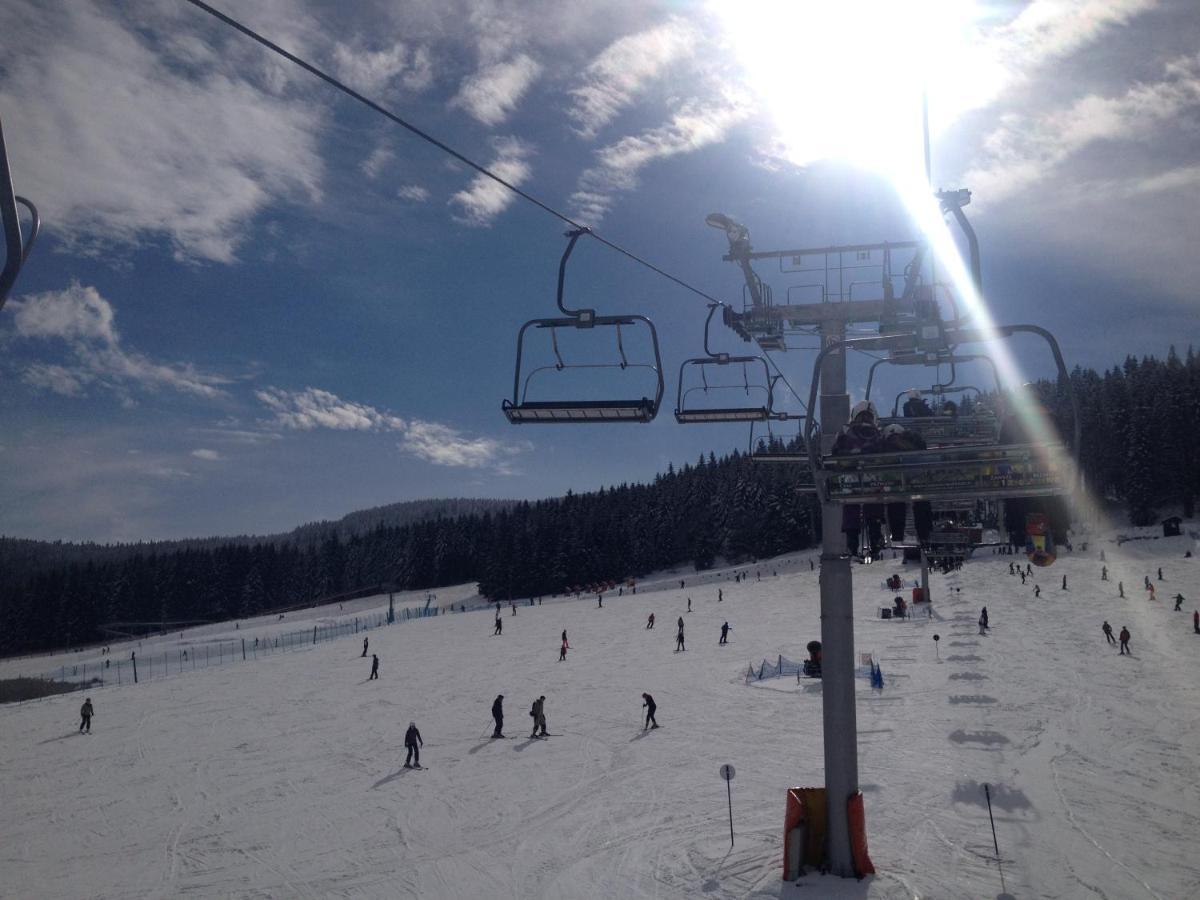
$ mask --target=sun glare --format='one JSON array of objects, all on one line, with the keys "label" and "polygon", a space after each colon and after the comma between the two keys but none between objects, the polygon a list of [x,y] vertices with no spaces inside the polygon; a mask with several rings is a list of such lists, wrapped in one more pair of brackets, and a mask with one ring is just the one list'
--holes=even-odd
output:
[{"label": "sun glare", "polygon": [[[988,103],[1002,88],[1007,73],[980,35],[982,8],[973,0],[922,0],[916,4],[887,0],[713,0],[712,5],[749,84],[773,119],[787,159],[800,167],[819,160],[842,160],[886,176],[928,242],[939,267],[939,280],[949,281],[971,326],[991,335],[996,327],[987,304],[976,287],[926,175],[923,105],[927,105],[930,142],[967,111]],[[989,348],[1003,381],[1014,387],[1026,380],[1004,341],[995,341]],[[1028,429],[1044,447],[1051,440],[1049,422],[1035,408],[1018,409]]]}]

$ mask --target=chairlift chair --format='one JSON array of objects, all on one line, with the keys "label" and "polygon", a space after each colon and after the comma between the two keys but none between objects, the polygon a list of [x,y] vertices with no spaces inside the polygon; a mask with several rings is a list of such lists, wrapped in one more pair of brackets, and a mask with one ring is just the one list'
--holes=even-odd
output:
[{"label": "chairlift chair", "polygon": [[[5,262],[0,274],[0,309],[4,305],[21,269],[28,258],[40,228],[40,218],[36,208],[29,200],[14,193],[2,126],[0,126],[0,224],[3,228],[5,248]],[[22,230],[17,204],[23,205],[30,213],[32,219],[27,236]]]},{"label": "chairlift chair", "polygon": [[[782,417],[773,411],[773,382],[766,360],[760,356],[736,356],[725,353],[714,353],[709,346],[709,337],[712,318],[720,304],[710,304],[704,328],[704,348],[706,356],[685,360],[680,366],[675,417],[679,424],[731,422],[759,422]],[[728,404],[711,407],[705,407],[689,401],[697,393],[707,396],[712,392],[724,397],[740,389],[749,397],[761,397],[762,403]],[[742,369],[742,384],[709,384],[706,372],[712,367],[735,367],[740,365]],[[689,383],[686,372],[697,371],[701,384],[684,387]],[[750,376],[750,369],[755,369],[756,376],[752,384]],[[756,377],[759,366],[763,372],[761,381]]]},{"label": "chairlift chair", "polygon": [[[649,423],[657,415],[664,391],[661,356],[655,327],[647,317],[638,314],[598,316],[593,309],[570,310],[564,306],[563,297],[567,261],[578,239],[590,231],[585,228],[568,232],[569,242],[560,262],[557,286],[557,304],[565,317],[534,319],[525,323],[519,331],[512,400],[503,400],[502,409],[511,424],[564,424],[610,422],[628,422]],[[656,387],[653,397],[644,396],[628,399],[599,399],[533,400],[528,399],[529,386],[536,376],[547,372],[581,368],[628,369],[647,369],[653,374]],[[564,361],[558,347],[557,332],[560,328],[584,329],[610,328],[615,330],[618,362],[599,364],[571,364]],[[535,367],[522,378],[525,333],[531,328],[549,330],[555,361],[553,365]],[[653,351],[653,363],[630,363],[626,356],[621,328],[643,328],[649,336]]]},{"label": "chairlift chair", "polygon": [[[922,450],[835,456],[822,454],[815,421],[807,422],[806,447],[822,501],[841,504],[884,503],[947,499],[1012,499],[1053,496],[1072,492],[1072,473],[1061,444],[1000,444],[997,438],[988,444],[968,446],[940,446]],[[948,345],[979,344],[1027,332],[1042,337],[1049,345],[1058,371],[1059,383],[1064,385],[1073,413],[1073,452],[1078,459],[1080,422],[1077,403],[1058,344],[1051,333],[1034,325],[999,326],[989,333],[974,329],[948,329],[946,336]],[[915,349],[914,335],[892,335],[834,341],[824,347],[815,359],[809,404],[817,403],[822,364],[829,354],[854,349],[905,351]],[[926,420],[903,419],[904,427]]]}]

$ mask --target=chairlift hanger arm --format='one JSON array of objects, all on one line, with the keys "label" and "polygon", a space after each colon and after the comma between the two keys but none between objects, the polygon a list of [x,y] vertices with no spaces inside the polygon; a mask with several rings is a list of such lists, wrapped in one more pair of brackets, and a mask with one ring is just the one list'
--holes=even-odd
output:
[{"label": "chairlift hanger arm", "polygon": [[[0,308],[3,307],[21,269],[28,258],[40,229],[40,217],[34,204],[25,198],[14,194],[3,131],[0,125],[0,223],[3,227],[6,251],[4,268],[0,272]],[[31,215],[32,221],[27,238],[23,233],[17,203],[26,207]]]}]

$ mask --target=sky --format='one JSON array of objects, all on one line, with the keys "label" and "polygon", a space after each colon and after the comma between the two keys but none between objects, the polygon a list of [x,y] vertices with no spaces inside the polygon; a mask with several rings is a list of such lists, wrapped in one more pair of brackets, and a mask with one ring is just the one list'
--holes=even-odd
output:
[{"label": "sky", "polygon": [[[109,541],[270,532],[388,502],[447,496],[538,498],[652,478],[668,466],[749,446],[745,426],[677,426],[672,415],[681,363],[703,354],[706,300],[586,237],[568,267],[567,307],[648,316],[658,330],[666,387],[661,415],[651,425],[511,426],[500,411],[512,393],[518,331],[527,320],[559,315],[553,290],[567,226],[182,0],[9,0],[0,11],[0,112],[17,192],[38,205],[44,229],[0,319],[0,534],[32,538]],[[982,244],[985,301],[997,323],[1034,322],[1057,334],[1068,364],[1102,368],[1196,342],[1195,192],[1200,181],[1200,17],[1186,0],[1000,3],[929,1],[898,17],[891,3],[758,3],[326,2],[226,0],[218,7],[572,218],[718,299],[741,308],[742,279],[705,215],[720,210],[748,227],[756,250],[915,239],[911,176],[921,173],[920,94],[928,94],[934,186],[971,188],[969,215]],[[561,336],[565,362],[606,368],[539,371],[528,399],[578,388],[596,398],[644,394],[652,355],[643,330],[624,329],[625,369],[611,328]],[[806,398],[813,353],[798,345],[773,360]],[[527,337],[527,364],[554,362],[542,329]],[[713,350],[755,352],[718,325],[710,336]],[[1017,348],[1029,376],[1049,374],[1048,355]],[[798,278],[760,264],[778,300]],[[861,393],[867,367],[853,365],[849,386]]]}]

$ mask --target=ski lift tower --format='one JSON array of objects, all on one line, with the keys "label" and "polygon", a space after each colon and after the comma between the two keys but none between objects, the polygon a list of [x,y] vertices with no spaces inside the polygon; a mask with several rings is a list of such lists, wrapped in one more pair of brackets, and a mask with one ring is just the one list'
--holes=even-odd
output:
[{"label": "ski lift tower", "polygon": [[[925,247],[921,242],[879,243],[763,252],[752,249],[748,229],[721,212],[707,215],[705,223],[726,233],[730,252],[722,258],[739,266],[745,278],[743,312],[725,310],[725,323],[747,341],[754,340],[765,350],[786,350],[786,332],[818,333],[822,349],[843,343],[848,324],[877,322],[884,333],[903,321],[911,323],[936,309],[932,286],[920,283]],[[855,876],[847,802],[859,791],[854,671],[853,598],[851,564],[839,526],[843,507],[821,492],[822,548],[820,576],[822,663],[822,693],[828,849],[831,872],[842,877]],[[819,417],[821,450],[828,453],[842,425],[849,420],[850,400],[846,385],[846,351],[829,352],[821,362],[819,410],[810,410],[809,422]],[[788,289],[786,304],[774,304],[771,288],[754,272],[753,261],[777,260],[782,274],[799,275],[799,282]],[[971,240],[972,272],[979,272],[977,245]],[[893,271],[893,254],[908,261],[901,271]]]}]

